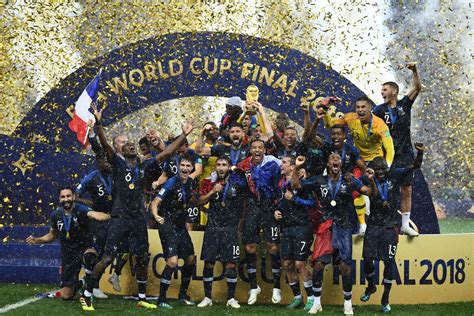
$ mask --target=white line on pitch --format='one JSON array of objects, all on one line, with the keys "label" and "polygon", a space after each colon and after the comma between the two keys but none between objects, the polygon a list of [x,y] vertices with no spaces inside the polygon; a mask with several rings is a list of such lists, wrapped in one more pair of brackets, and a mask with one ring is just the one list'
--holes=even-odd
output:
[{"label": "white line on pitch", "polygon": [[31,297],[33,298],[26,299],[22,301],[20,301],[16,303],[7,305],[1,308],[0,309],[0,314],[8,312],[8,311],[16,309],[29,304],[37,301],[43,298],[39,297]]}]

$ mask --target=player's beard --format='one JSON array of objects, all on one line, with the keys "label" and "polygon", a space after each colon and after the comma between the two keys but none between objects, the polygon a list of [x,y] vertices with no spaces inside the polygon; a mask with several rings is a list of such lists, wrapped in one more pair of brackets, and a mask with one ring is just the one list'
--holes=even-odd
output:
[{"label": "player's beard", "polygon": [[228,176],[229,172],[227,172],[223,174],[219,173],[216,174],[218,174],[218,178],[219,180],[223,180],[224,179]]},{"label": "player's beard", "polygon": [[232,143],[234,147],[238,147],[241,143],[241,139],[239,138],[235,139],[232,139]]},{"label": "player's beard", "polygon": [[64,201],[60,203],[62,204],[60,205],[62,205],[64,209],[69,211],[72,207],[73,203],[73,201]]}]

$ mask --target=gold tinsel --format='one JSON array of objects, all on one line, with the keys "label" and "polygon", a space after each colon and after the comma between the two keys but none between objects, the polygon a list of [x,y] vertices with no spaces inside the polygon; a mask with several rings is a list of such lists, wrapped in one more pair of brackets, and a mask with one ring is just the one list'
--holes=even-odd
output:
[{"label": "gold tinsel", "polygon": [[[153,36],[177,32],[202,31],[222,31],[240,33],[268,39],[312,55],[347,77],[380,104],[380,83],[394,79],[401,84],[402,92],[408,92],[411,76],[404,66],[407,61],[417,61],[425,87],[414,106],[412,133],[414,140],[426,142],[430,147],[423,169],[436,197],[455,190],[461,198],[469,198],[472,187],[471,175],[474,168],[472,157],[473,140],[472,125],[472,33],[471,29],[472,9],[468,3],[419,1],[415,3],[383,4],[379,1],[280,1],[215,2],[97,1],[93,2],[9,1],[0,5],[0,24],[2,31],[0,42],[0,133],[10,134],[30,108],[63,78],[89,61],[118,47]],[[208,101],[196,98],[195,104]],[[175,108],[181,108],[178,100]]]}]

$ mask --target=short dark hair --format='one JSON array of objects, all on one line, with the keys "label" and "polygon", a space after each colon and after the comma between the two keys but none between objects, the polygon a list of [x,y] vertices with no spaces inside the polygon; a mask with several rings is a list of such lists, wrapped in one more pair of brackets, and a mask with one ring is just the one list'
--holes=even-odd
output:
[{"label": "short dark hair", "polygon": [[356,102],[360,101],[364,101],[368,103],[371,107],[372,105],[372,100],[368,97],[364,95],[363,96],[359,96],[356,100]]},{"label": "short dark hair", "polygon": [[249,147],[252,147],[253,143],[256,142],[261,142],[265,147],[265,143],[262,139],[258,138],[252,138],[249,144]]},{"label": "short dark hair", "polygon": [[286,153],[283,157],[283,158],[287,158],[291,160],[290,161],[291,165],[295,165],[296,161],[296,159],[295,155],[287,154]]},{"label": "short dark hair", "polygon": [[288,130],[293,130],[297,133],[298,133],[297,129],[293,126],[290,126],[286,128],[285,131]]},{"label": "short dark hair", "polygon": [[398,94],[399,90],[399,87],[397,83],[390,81],[386,82],[381,85],[383,86],[387,85],[395,89]]},{"label": "short dark hair", "polygon": [[238,127],[242,129],[242,130],[244,129],[242,124],[237,122],[232,122],[229,126],[229,130],[234,127]]},{"label": "short dark hair", "polygon": [[387,164],[385,158],[381,156],[377,156],[379,157],[375,157],[370,163],[369,161],[368,167],[374,169],[379,169],[387,167]]},{"label": "short dark hair", "polygon": [[214,125],[212,126],[217,127],[217,124],[213,121],[210,121],[206,122],[204,125],[203,123],[203,127],[209,124],[210,125]]},{"label": "short dark hair", "polygon": [[345,126],[340,124],[336,124],[337,125],[333,125],[331,128],[331,130],[336,129],[341,129],[345,134]]},{"label": "short dark hair", "polygon": [[[180,136],[181,135],[174,137],[170,139],[170,144],[177,140]],[[188,139],[186,137],[182,145],[180,146],[185,145],[189,145]]]},{"label": "short dark hair", "polygon": [[146,144],[144,145],[150,146],[150,143],[147,137],[146,136],[141,138],[140,137],[139,144],[139,145]]},{"label": "short dark hair", "polygon": [[232,162],[230,158],[230,157],[223,155],[222,155],[218,157],[216,161],[216,162],[220,160],[224,160],[231,166],[232,166]]},{"label": "short dark hair", "polygon": [[65,186],[61,186],[58,191],[58,195],[59,193],[60,195],[61,191],[65,190],[69,190],[73,193],[71,194],[75,194],[75,190],[71,187],[73,186],[67,185],[63,185]]},{"label": "short dark hair", "polygon": [[194,161],[193,157],[190,156],[192,155],[187,154],[183,154],[185,155],[180,156],[179,161],[180,164],[182,161],[186,161],[191,162],[192,165],[194,165]]}]

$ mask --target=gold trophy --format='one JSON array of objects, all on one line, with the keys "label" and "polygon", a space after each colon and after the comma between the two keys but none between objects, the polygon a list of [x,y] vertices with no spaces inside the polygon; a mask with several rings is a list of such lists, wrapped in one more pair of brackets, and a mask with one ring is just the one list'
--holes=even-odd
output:
[{"label": "gold trophy", "polygon": [[251,101],[252,102],[258,101],[259,94],[259,90],[257,86],[253,84],[252,84],[247,87],[246,92],[246,99],[245,110],[248,114],[253,115],[255,115],[257,110],[254,106],[250,105]]}]

